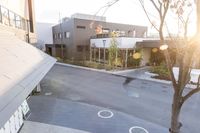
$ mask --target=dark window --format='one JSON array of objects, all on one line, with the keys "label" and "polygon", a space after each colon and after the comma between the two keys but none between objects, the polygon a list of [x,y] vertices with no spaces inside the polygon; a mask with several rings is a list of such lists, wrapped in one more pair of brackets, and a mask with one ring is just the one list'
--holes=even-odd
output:
[{"label": "dark window", "polygon": [[78,29],[85,29],[87,27],[83,26],[77,26]]},{"label": "dark window", "polygon": [[77,50],[78,52],[82,52],[84,48],[84,46],[77,46]]},{"label": "dark window", "polygon": [[58,38],[61,39],[62,38],[62,34],[60,33],[58,33]]},{"label": "dark window", "polygon": [[56,39],[57,39],[57,34],[53,34],[53,38]]}]

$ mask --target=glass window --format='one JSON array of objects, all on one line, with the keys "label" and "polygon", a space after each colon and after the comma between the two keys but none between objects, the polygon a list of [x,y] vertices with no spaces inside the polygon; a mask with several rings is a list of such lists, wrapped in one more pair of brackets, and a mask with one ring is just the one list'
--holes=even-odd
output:
[{"label": "glass window", "polygon": [[7,9],[3,7],[1,8],[2,16],[2,23],[5,25],[9,25],[9,20],[8,13],[8,9]]},{"label": "glass window", "polygon": [[65,32],[64,34],[65,38],[70,38],[70,32]]},{"label": "glass window", "polygon": [[57,39],[57,34],[53,34],[53,38],[56,39]]},{"label": "glass window", "polygon": [[27,30],[27,23],[25,19],[23,17],[22,20],[22,28],[23,30]]},{"label": "glass window", "polygon": [[11,27],[15,27],[15,14],[13,12],[9,12],[10,24]]},{"label": "glass window", "polygon": [[20,16],[16,15],[16,28],[22,29],[22,18]]},{"label": "glass window", "polygon": [[62,34],[60,33],[58,33],[58,38],[61,39],[62,38]]},{"label": "glass window", "polygon": [[87,27],[83,26],[77,26],[78,29],[85,29]]}]

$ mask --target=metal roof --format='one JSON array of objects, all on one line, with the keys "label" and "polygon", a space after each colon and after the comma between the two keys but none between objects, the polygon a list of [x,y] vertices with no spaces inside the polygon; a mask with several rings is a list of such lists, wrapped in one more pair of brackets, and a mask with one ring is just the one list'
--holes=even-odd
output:
[{"label": "metal roof", "polygon": [[12,33],[10,33],[6,31],[0,30],[0,127],[2,127],[5,123],[11,116],[25,99],[42,79],[51,68],[54,64],[56,60],[33,46],[19,39]]}]

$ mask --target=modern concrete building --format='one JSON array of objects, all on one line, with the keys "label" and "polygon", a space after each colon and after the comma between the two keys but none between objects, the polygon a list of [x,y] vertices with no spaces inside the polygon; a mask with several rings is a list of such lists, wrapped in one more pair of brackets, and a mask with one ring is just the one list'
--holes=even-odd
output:
[{"label": "modern concrete building", "polygon": [[0,126],[0,133],[18,133],[23,124],[23,119],[28,115],[29,109],[26,99],[31,93],[35,89],[40,90],[40,82],[56,61],[55,59],[44,53],[28,43],[27,42],[34,44],[37,40],[36,38],[34,20],[34,11],[33,0],[1,0],[0,3],[0,19],[0,63],[1,61],[0,70]]},{"label": "modern concrete building", "polygon": [[79,14],[75,14],[68,18],[63,18],[62,23],[58,24],[52,28],[53,36],[53,41],[54,45],[59,44],[64,44],[66,48],[64,48],[65,50],[64,56],[68,59],[83,60],[89,60],[90,58],[90,52],[91,42],[90,40],[91,38],[93,43],[93,39],[97,39],[98,42],[98,38],[108,38],[110,37],[110,33],[115,31],[119,33],[119,36],[125,38],[129,38],[134,41],[139,39],[137,38],[142,38],[146,37],[147,33],[147,27],[143,26],[140,26],[132,25],[115,23],[107,22],[105,17],[94,16],[92,15]]}]

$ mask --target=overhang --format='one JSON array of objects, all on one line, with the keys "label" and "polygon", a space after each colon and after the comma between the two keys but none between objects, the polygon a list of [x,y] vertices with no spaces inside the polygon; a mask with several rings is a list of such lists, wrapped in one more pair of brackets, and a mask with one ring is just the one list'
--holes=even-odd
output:
[{"label": "overhang", "polygon": [[26,98],[42,79],[47,73],[49,71],[56,61],[57,60],[53,58],[31,45],[19,39],[12,33],[11,33],[4,31],[0,31],[0,87],[0,127],[2,127],[5,123],[17,109]]}]

